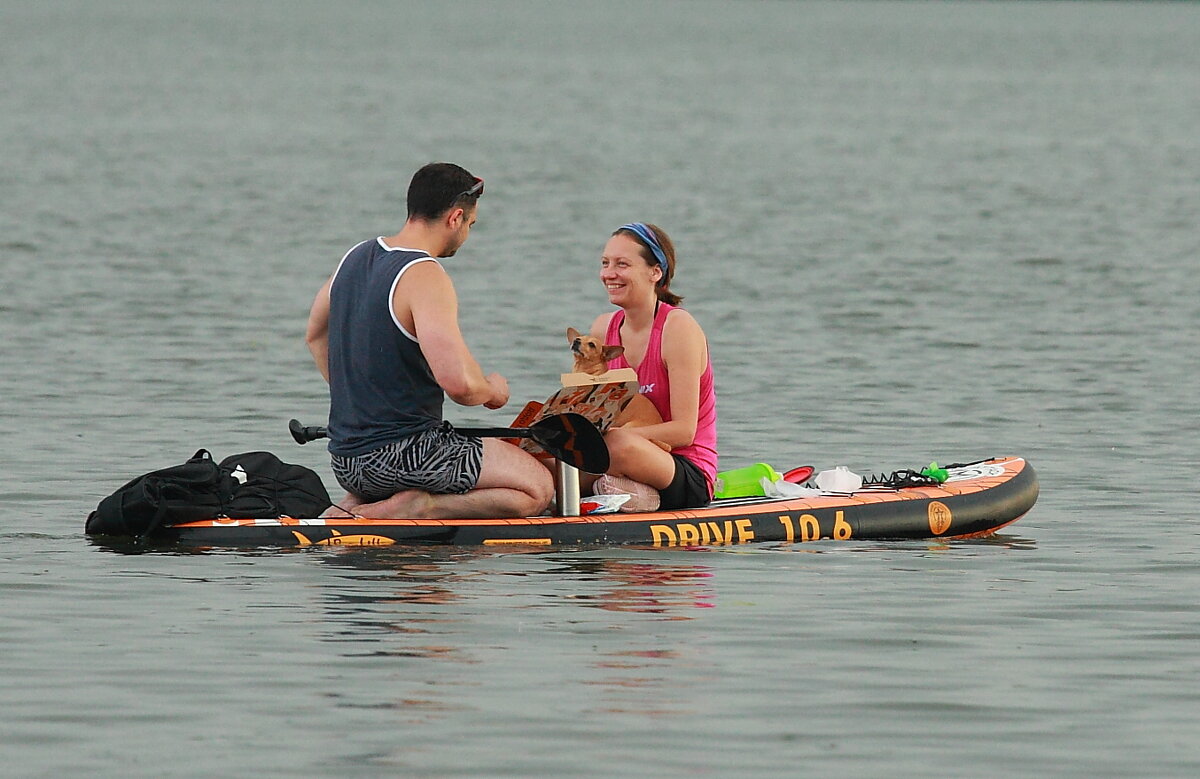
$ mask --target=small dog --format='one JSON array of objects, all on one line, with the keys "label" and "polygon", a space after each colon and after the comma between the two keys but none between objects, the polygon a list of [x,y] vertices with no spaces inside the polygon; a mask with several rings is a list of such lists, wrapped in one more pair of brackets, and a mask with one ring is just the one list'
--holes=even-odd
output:
[{"label": "small dog", "polygon": [[624,353],[624,347],[620,345],[602,345],[598,339],[591,336],[582,334],[574,328],[567,328],[567,336],[574,358],[573,372],[595,376],[601,375],[609,370],[607,363]]},{"label": "small dog", "polygon": [[[620,345],[603,345],[598,338],[582,334],[574,328],[567,328],[567,338],[574,356],[574,372],[598,376],[608,371],[608,362],[624,353],[624,347]],[[614,421],[612,427],[640,427],[663,423],[661,415],[650,400],[643,395],[637,394],[628,402]],[[664,442],[651,439],[654,443],[665,451],[670,451],[670,447]]]}]

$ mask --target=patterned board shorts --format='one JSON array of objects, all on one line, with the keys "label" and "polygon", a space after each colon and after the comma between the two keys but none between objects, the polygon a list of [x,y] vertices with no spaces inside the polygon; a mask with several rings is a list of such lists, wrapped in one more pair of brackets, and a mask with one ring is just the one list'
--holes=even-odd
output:
[{"label": "patterned board shorts", "polygon": [[340,485],[349,492],[369,502],[383,500],[404,490],[417,489],[440,494],[459,494],[467,492],[477,484],[482,468],[483,443],[481,438],[461,435],[446,421],[438,426],[362,455],[351,457],[331,455],[332,469]]}]

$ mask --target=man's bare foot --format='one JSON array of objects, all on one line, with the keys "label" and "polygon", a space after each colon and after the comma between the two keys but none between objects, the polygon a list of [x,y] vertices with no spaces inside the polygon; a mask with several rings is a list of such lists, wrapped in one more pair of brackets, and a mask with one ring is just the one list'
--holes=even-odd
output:
[{"label": "man's bare foot", "polygon": [[362,505],[362,501],[354,495],[348,493],[338,502],[333,504],[322,514],[322,518],[339,518],[344,519],[352,517],[359,516],[357,512],[358,507]]},{"label": "man's bare foot", "polygon": [[432,516],[433,504],[432,496],[427,492],[413,489],[400,492],[382,501],[366,504],[358,504],[354,510],[357,515],[368,518],[420,519]]}]

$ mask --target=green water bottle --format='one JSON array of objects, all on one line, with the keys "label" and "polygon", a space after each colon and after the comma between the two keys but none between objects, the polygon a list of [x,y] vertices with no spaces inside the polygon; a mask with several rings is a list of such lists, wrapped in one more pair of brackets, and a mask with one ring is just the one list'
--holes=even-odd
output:
[{"label": "green water bottle", "polygon": [[757,463],[750,466],[719,472],[716,478],[714,486],[714,498],[727,498],[761,496],[765,495],[761,480],[765,478],[772,482],[778,481],[783,477],[769,465],[764,463]]}]

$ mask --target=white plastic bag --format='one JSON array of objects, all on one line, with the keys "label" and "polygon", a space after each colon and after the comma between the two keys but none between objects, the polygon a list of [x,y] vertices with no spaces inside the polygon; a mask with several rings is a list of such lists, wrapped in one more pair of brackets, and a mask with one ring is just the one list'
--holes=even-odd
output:
[{"label": "white plastic bag", "polygon": [[580,502],[580,511],[582,515],[616,513],[627,502],[633,497],[629,494],[599,494],[583,497]]},{"label": "white plastic bag", "polygon": [[863,477],[848,470],[847,466],[838,466],[833,469],[823,470],[815,476],[814,482],[819,489],[826,492],[849,493],[862,489]]},{"label": "white plastic bag", "polygon": [[807,487],[780,479],[773,482],[764,476],[760,481],[765,495],[769,497],[785,498],[818,496],[822,494],[822,490]]}]

